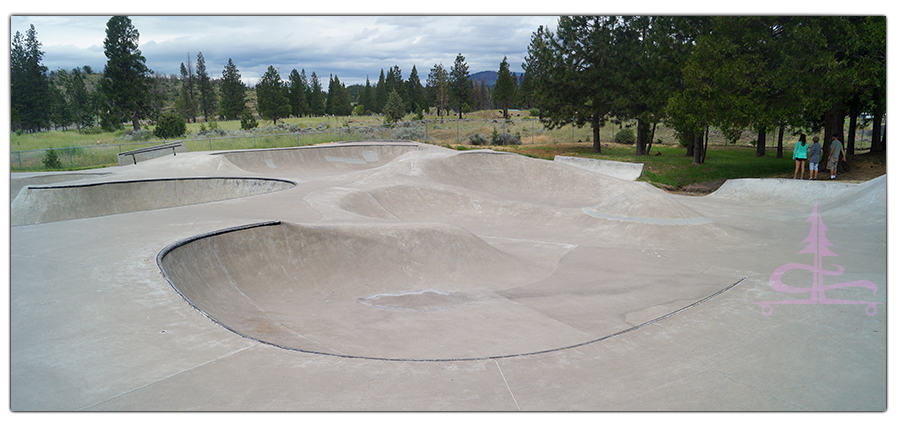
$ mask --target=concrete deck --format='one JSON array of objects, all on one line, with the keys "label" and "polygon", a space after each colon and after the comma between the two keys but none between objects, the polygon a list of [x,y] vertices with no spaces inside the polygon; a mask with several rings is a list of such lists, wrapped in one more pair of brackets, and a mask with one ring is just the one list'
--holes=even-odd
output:
[{"label": "concrete deck", "polygon": [[[603,173],[608,166],[582,167],[495,152],[461,152],[413,142],[363,142],[299,148],[178,154],[118,167],[82,172],[12,175],[10,246],[10,399],[12,411],[885,411],[887,407],[887,222],[885,177],[861,184],[780,180],[737,180],[702,198],[671,195],[644,183]],[[822,269],[789,264],[779,279],[800,293],[782,293],[769,283],[777,269],[790,263],[814,266],[822,254]],[[810,302],[787,305],[759,303],[804,299]]]}]

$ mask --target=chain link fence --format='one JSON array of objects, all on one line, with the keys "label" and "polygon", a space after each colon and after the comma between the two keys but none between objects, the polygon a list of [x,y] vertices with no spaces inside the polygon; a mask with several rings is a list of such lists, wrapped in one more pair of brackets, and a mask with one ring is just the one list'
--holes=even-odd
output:
[{"label": "chain link fence", "polygon": [[[352,126],[348,123],[341,127],[321,129],[302,129],[294,125],[281,125],[286,132],[272,133],[249,133],[245,135],[226,135],[225,130],[216,134],[201,134],[181,140],[190,152],[202,151],[294,147],[345,141],[378,140],[409,140],[451,147],[476,147],[493,144],[492,140],[500,139],[513,140],[524,145],[533,145],[582,142],[591,144],[592,135],[590,126],[578,127],[571,125],[555,129],[546,129],[539,120],[532,118],[506,120],[500,119],[461,119],[447,118],[400,122],[393,124]],[[11,171],[40,171],[57,169],[82,169],[118,165],[118,154],[164,143],[163,139],[147,142],[65,147],[46,149],[11,151],[10,160]],[[654,143],[677,144],[673,130],[666,128],[656,131]],[[611,143],[620,127],[612,123],[601,129],[600,143]],[[856,153],[869,149],[871,130],[857,138]],[[755,144],[755,134],[746,133],[736,145],[747,147]],[[767,150],[775,147],[774,135],[767,142]],[[711,131],[711,143],[718,142],[713,137],[718,134]],[[785,142],[785,149],[792,149],[793,143]],[[269,126],[266,130],[277,129]]]},{"label": "chain link fence", "polygon": [[[244,149],[294,147],[345,141],[380,140],[409,140],[446,146],[490,144],[473,141],[472,136],[476,133],[489,140],[492,135],[507,134],[524,144],[539,142],[573,142],[579,139],[590,141],[590,128],[579,128],[548,130],[537,120],[525,120],[507,121],[495,119],[448,119],[430,119],[379,125],[345,126],[327,129],[299,129],[293,132],[271,133],[249,133],[245,135],[223,135],[207,133],[180,140],[191,152]],[[118,164],[118,154],[164,143],[163,139],[157,141],[65,147],[42,149],[11,151],[10,160],[11,171],[34,171],[93,168]]]}]

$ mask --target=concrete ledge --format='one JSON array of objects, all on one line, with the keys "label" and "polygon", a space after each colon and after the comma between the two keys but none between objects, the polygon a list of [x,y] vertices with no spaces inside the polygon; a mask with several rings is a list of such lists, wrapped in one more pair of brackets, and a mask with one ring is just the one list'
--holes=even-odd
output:
[{"label": "concrete ledge", "polygon": [[635,163],[629,163],[614,161],[565,156],[555,156],[554,161],[610,176],[625,180],[635,180],[642,175],[643,168],[643,164]]},{"label": "concrete ledge", "polygon": [[181,141],[143,148],[118,154],[118,162],[120,166],[130,164],[136,164],[141,161],[145,161],[162,156],[169,155],[175,155],[179,152],[188,152],[187,148]]}]

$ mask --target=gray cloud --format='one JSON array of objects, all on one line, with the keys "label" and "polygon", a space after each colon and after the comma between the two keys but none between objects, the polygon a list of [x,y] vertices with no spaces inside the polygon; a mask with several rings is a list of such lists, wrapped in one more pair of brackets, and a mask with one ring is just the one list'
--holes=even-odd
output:
[{"label": "gray cloud", "polygon": [[[140,34],[139,47],[152,70],[167,74],[178,74],[189,53],[194,64],[198,51],[203,53],[209,74],[217,78],[230,57],[236,65],[246,83],[255,83],[270,65],[276,66],[284,79],[294,69],[305,69],[308,75],[314,71],[326,82],[330,73],[336,75],[347,85],[365,82],[367,74],[372,82],[377,81],[379,72],[398,65],[406,79],[414,65],[423,81],[434,64],[441,63],[449,70],[459,52],[465,56],[470,72],[497,69],[504,56],[508,57],[512,70],[520,70],[532,32],[540,25],[555,25],[557,17],[491,16],[161,16],[140,15],[129,17]],[[101,71],[106,62],[102,47],[108,16],[11,16],[11,35],[16,31],[25,32],[30,24],[34,24],[45,53],[44,64],[53,69],[88,65]]]}]

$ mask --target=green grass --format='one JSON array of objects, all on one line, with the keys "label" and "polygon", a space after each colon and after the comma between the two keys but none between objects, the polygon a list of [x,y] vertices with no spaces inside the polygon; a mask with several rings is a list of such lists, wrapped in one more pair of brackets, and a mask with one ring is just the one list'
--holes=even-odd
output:
[{"label": "green grass", "polygon": [[594,153],[589,143],[576,145],[544,146],[522,147],[519,152],[534,157],[552,159],[552,155],[566,155],[605,160],[639,163],[644,164],[643,174],[639,180],[649,182],[655,185],[682,188],[691,184],[727,179],[748,178],[791,177],[794,169],[794,161],[790,159],[790,150],[785,152],[786,158],[775,158],[777,152],[773,149],[767,149],[767,155],[763,157],[756,157],[756,148],[735,146],[709,146],[705,163],[698,165],[693,164],[692,157],[685,156],[686,150],[678,146],[664,145],[654,145],[650,155],[637,156],[633,146],[603,144],[600,154]]},{"label": "green grass", "polygon": [[[793,142],[785,138],[785,158],[777,159],[771,141],[765,157],[755,157],[756,149],[742,140],[738,145],[723,145],[712,137],[705,164],[693,165],[691,157],[685,157],[685,149],[670,144],[676,142],[673,130],[662,126],[657,129],[655,139],[666,144],[654,144],[650,155],[636,157],[634,147],[611,143],[620,126],[610,123],[601,129],[602,154],[594,154],[591,150],[591,128],[569,126],[554,130],[545,129],[540,122],[522,112],[508,123],[501,120],[481,120],[496,115],[487,113],[468,114],[462,121],[447,115],[443,123],[429,119],[427,126],[428,143],[459,149],[484,148],[470,145],[467,137],[477,131],[489,137],[493,130],[520,133],[522,145],[493,148],[551,160],[554,155],[569,155],[608,160],[644,163],[644,174],[640,179],[661,186],[680,188],[693,184],[724,179],[780,177],[792,177],[794,163],[790,158]],[[11,132],[11,171],[43,171],[43,152],[35,150],[100,144],[112,145],[86,149],[64,149],[58,154],[64,170],[104,167],[117,164],[116,153],[163,142],[158,139],[140,144],[123,137],[124,130],[111,133],[83,134],[73,131],[55,131],[18,135]],[[213,137],[207,138],[188,136],[183,140],[190,151],[197,151],[301,146],[359,139],[345,129],[337,133],[336,128],[356,127],[382,124],[383,120],[376,116],[350,116],[340,117],[289,118],[278,122],[303,128],[326,129],[330,132],[232,138]],[[228,131],[240,131],[240,121],[219,121],[216,127]],[[199,133],[201,123],[187,124],[188,133]],[[271,121],[259,120],[259,129],[273,126]]]}]

